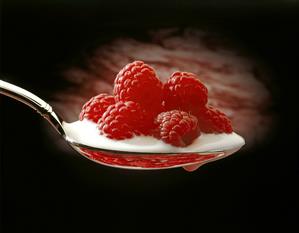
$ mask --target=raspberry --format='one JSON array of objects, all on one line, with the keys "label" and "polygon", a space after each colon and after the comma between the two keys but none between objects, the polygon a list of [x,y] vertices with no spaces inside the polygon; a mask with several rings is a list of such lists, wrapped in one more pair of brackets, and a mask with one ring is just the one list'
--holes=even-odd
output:
[{"label": "raspberry", "polygon": [[198,108],[205,105],[207,103],[208,95],[208,91],[205,85],[198,79],[196,75],[191,73],[185,72],[174,72],[172,75],[164,85],[163,91],[164,101],[164,106],[166,110],[170,110],[177,109],[195,114],[196,114]]},{"label": "raspberry", "polygon": [[100,119],[98,123],[98,128],[102,134],[109,138],[114,139],[122,140],[123,139],[131,138],[135,135],[148,134],[149,130],[146,119],[146,114],[144,110],[142,110],[139,104],[131,101],[123,102],[122,101],[110,106],[109,107]]},{"label": "raspberry", "polygon": [[157,126],[156,133],[155,131],[155,136],[167,143],[177,146],[183,147],[188,145],[192,143],[192,141],[200,135],[200,131],[198,125],[198,121],[196,117],[186,112],[177,110],[171,110],[173,111],[163,112],[158,115],[155,122]]},{"label": "raspberry", "polygon": [[106,94],[103,93],[93,97],[87,102],[86,102],[82,108],[79,118],[81,121],[85,118],[91,120],[96,123],[97,123],[109,106],[115,103],[114,97],[110,95]]},{"label": "raspberry", "polygon": [[141,61],[136,61],[125,66],[118,74],[115,80],[114,85],[114,94],[117,101],[133,101],[140,104],[143,109],[150,110],[149,112],[153,113],[154,115],[157,114],[161,111],[162,103],[162,84],[156,75],[154,69],[148,65]]},{"label": "raspberry", "polygon": [[231,122],[227,116],[222,112],[216,109],[211,106],[207,106],[205,107],[204,107],[199,110],[199,114],[197,115],[199,126],[202,132],[207,133],[230,133],[234,132],[232,127]]}]

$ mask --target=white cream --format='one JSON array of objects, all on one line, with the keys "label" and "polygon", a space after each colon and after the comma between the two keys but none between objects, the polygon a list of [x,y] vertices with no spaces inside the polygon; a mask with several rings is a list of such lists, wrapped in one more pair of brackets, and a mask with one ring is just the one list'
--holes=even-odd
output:
[{"label": "white cream", "polygon": [[138,152],[170,153],[191,152],[204,152],[236,150],[242,147],[245,143],[244,139],[236,133],[226,134],[202,134],[190,145],[186,147],[176,147],[166,143],[151,136],[136,136],[130,139],[120,140],[113,140],[101,135],[100,135],[95,123],[85,119],[82,121],[78,121],[71,123],[63,123],[63,127],[67,136],[68,140],[89,146],[94,147],[111,150]]}]

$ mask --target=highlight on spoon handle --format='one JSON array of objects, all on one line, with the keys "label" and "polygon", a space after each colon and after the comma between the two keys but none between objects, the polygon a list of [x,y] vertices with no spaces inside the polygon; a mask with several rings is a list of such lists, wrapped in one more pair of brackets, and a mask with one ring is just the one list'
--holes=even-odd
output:
[{"label": "highlight on spoon handle", "polygon": [[37,96],[26,90],[15,85],[14,85],[2,80],[0,80],[0,94],[10,97],[18,101],[23,103],[32,108],[35,110],[49,122],[61,135],[65,135],[64,131],[62,127],[62,121],[60,117],[55,113],[50,105],[43,100],[41,99]]}]

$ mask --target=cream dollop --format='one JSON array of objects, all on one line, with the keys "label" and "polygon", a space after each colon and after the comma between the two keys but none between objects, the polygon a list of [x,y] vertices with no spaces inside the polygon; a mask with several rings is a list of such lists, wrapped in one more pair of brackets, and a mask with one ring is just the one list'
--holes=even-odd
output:
[{"label": "cream dollop", "polygon": [[244,139],[239,135],[235,133],[225,134],[226,133],[216,134],[206,134],[202,133],[199,137],[194,140],[193,143],[186,147],[176,147],[166,143],[151,136],[136,136],[132,138],[123,140],[112,140],[100,134],[94,122],[85,119],[82,121],[78,121],[71,123],[63,123],[63,127],[66,133],[68,140],[85,145],[109,150],[126,151],[134,152],[169,153],[196,152],[207,152],[220,151],[237,150],[242,147],[245,143]]}]

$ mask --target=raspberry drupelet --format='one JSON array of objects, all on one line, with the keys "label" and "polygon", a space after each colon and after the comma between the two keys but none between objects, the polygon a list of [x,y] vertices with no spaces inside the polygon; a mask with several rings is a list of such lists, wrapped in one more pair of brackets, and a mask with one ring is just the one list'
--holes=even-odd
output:
[{"label": "raspberry drupelet", "polygon": [[114,82],[114,94],[117,101],[133,101],[140,104],[140,106],[146,110],[150,113],[157,114],[161,111],[162,103],[162,84],[155,72],[153,68],[141,61],[136,61],[127,65],[118,73],[116,78]]},{"label": "raspberry drupelet", "polygon": [[135,135],[148,134],[149,128],[145,125],[146,121],[146,115],[144,111],[140,106],[140,105],[134,102],[130,101],[124,102],[120,101],[113,105],[109,106],[106,111],[100,119],[98,123],[98,127],[101,133],[102,134],[109,138],[118,140],[131,138]]},{"label": "raspberry drupelet", "polygon": [[176,109],[192,113],[192,114],[196,113],[198,108],[206,105],[208,98],[208,91],[206,87],[198,78],[195,74],[187,72],[174,72],[165,84],[164,83],[163,94],[164,101],[163,103],[166,110],[171,110]]},{"label": "raspberry drupelet", "polygon": [[195,138],[197,138],[200,134],[200,130],[198,126],[198,121],[196,117],[186,112],[177,110],[171,110],[173,111],[163,112],[158,115],[155,122],[156,123],[157,131],[154,135],[158,138],[169,144],[171,144],[175,146],[184,147],[191,144]]},{"label": "raspberry drupelet", "polygon": [[207,133],[232,133],[233,131],[232,125],[230,120],[229,119],[224,113],[217,109],[211,106],[206,106],[204,107],[199,109],[199,112],[197,116],[198,122],[202,132]]},{"label": "raspberry drupelet", "polygon": [[115,103],[115,100],[113,96],[103,93],[93,97],[87,102],[83,105],[79,118],[81,121],[85,118],[97,123],[109,106]]}]

